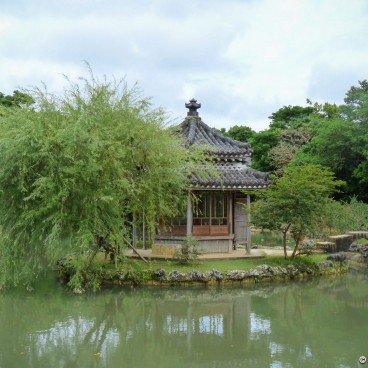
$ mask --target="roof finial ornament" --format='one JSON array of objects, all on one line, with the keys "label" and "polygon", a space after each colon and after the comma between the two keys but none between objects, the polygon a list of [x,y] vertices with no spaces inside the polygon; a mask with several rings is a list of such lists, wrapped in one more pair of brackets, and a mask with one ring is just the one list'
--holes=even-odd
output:
[{"label": "roof finial ornament", "polygon": [[201,106],[201,104],[196,102],[198,101],[197,100],[193,98],[188,102],[190,103],[185,103],[185,107],[189,109],[187,116],[198,116],[198,115],[197,108],[198,110]]}]

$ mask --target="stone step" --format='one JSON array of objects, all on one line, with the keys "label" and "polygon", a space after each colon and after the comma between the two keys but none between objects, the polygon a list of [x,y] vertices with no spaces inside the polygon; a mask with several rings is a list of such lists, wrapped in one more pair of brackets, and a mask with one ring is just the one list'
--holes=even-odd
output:
[{"label": "stone step", "polygon": [[364,238],[367,238],[368,240],[368,231],[351,231],[346,234],[351,235],[354,237],[354,241],[356,239]]},{"label": "stone step", "polygon": [[354,240],[354,236],[353,235],[345,234],[341,234],[343,235],[329,236],[326,241],[333,242],[336,244],[336,250],[334,250],[338,252],[343,251],[347,251]]}]

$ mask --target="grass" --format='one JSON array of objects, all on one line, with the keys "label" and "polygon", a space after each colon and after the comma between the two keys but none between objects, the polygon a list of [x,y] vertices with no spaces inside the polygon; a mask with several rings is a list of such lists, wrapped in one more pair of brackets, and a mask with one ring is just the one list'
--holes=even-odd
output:
[{"label": "grass", "polygon": [[[210,271],[215,270],[221,272],[224,277],[228,281],[226,274],[230,271],[238,270],[247,271],[254,269],[259,265],[278,266],[285,267],[289,265],[294,265],[297,272],[306,272],[314,270],[320,274],[315,264],[317,262],[326,261],[327,254],[314,254],[310,256],[299,256],[293,259],[289,259],[285,260],[282,256],[270,256],[262,258],[230,259],[218,260],[209,259],[192,261],[187,264],[182,264],[174,260],[150,260],[148,264],[139,259],[125,258],[120,262],[115,263],[107,260],[102,254],[98,254],[88,269],[81,272],[72,267],[59,270],[59,275],[63,281],[68,283],[68,285],[73,291],[78,294],[87,290],[98,290],[105,281],[109,284],[113,283],[135,285],[144,284],[148,282],[156,281],[155,271],[164,269],[169,278],[164,280],[164,282],[174,283],[192,281],[189,271],[196,271],[206,274]],[[177,271],[181,273],[178,279],[176,274],[172,280],[170,278],[170,271]],[[257,275],[253,282],[259,282]],[[238,279],[233,279],[229,278],[231,282]],[[198,281],[202,282],[202,278]]]},{"label": "grass", "polygon": [[[298,264],[303,263],[309,265],[316,262],[326,261],[326,254],[316,254],[311,256],[302,256],[285,260],[282,256],[275,257],[257,258],[216,260],[201,260],[193,261],[187,264],[181,264],[172,260],[151,260],[148,265],[142,261],[135,259],[124,259],[123,262],[118,264],[117,267],[123,269],[129,268],[139,270],[154,270],[163,269],[168,272],[175,270],[183,272],[188,272],[194,270],[202,272],[206,272],[214,269],[223,272],[234,270],[248,270],[253,269],[260,265],[265,264],[272,266],[278,266],[285,267],[290,264]],[[104,266],[108,268],[115,268],[114,264],[111,263]]]},{"label": "grass", "polygon": [[354,244],[359,245],[364,245],[368,243],[368,239],[364,238],[360,238],[362,239],[358,239],[354,241]]}]

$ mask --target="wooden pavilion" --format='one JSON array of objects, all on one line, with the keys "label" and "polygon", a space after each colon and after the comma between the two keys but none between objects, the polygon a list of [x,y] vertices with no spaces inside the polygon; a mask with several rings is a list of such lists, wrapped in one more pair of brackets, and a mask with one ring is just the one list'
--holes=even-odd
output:
[{"label": "wooden pavilion", "polygon": [[179,134],[183,136],[187,146],[206,145],[211,153],[214,161],[214,166],[220,175],[204,179],[197,175],[193,176],[188,192],[186,214],[173,219],[170,226],[161,226],[154,242],[158,247],[171,244],[179,243],[189,236],[198,241],[198,249],[202,252],[222,252],[232,252],[240,244],[245,245],[248,253],[251,246],[250,240],[249,215],[246,211],[244,204],[250,205],[250,195],[241,192],[267,188],[269,181],[268,174],[250,168],[252,151],[250,144],[233,140],[212,129],[202,121],[197,111],[202,106],[194,98],[184,105],[189,109],[186,119],[180,125]]}]

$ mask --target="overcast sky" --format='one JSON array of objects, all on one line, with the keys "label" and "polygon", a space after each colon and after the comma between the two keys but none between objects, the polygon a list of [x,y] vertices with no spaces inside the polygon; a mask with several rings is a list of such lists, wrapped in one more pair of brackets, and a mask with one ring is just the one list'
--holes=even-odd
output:
[{"label": "overcast sky", "polygon": [[51,92],[61,92],[65,83],[62,73],[74,79],[88,74],[82,61],[87,59],[96,75],[124,77],[132,84],[137,81],[146,96],[151,96],[154,107],[164,107],[178,122],[186,115],[185,102],[194,97],[201,103],[200,115],[207,124],[218,128],[236,125],[247,125],[258,131],[268,129],[268,116],[285,105],[305,105],[306,98],[320,102],[341,103],[348,89],[360,80],[368,79],[368,0],[189,0],[183,1],[163,0],[0,0],[0,91],[7,94],[20,87],[40,86],[43,81]]}]

